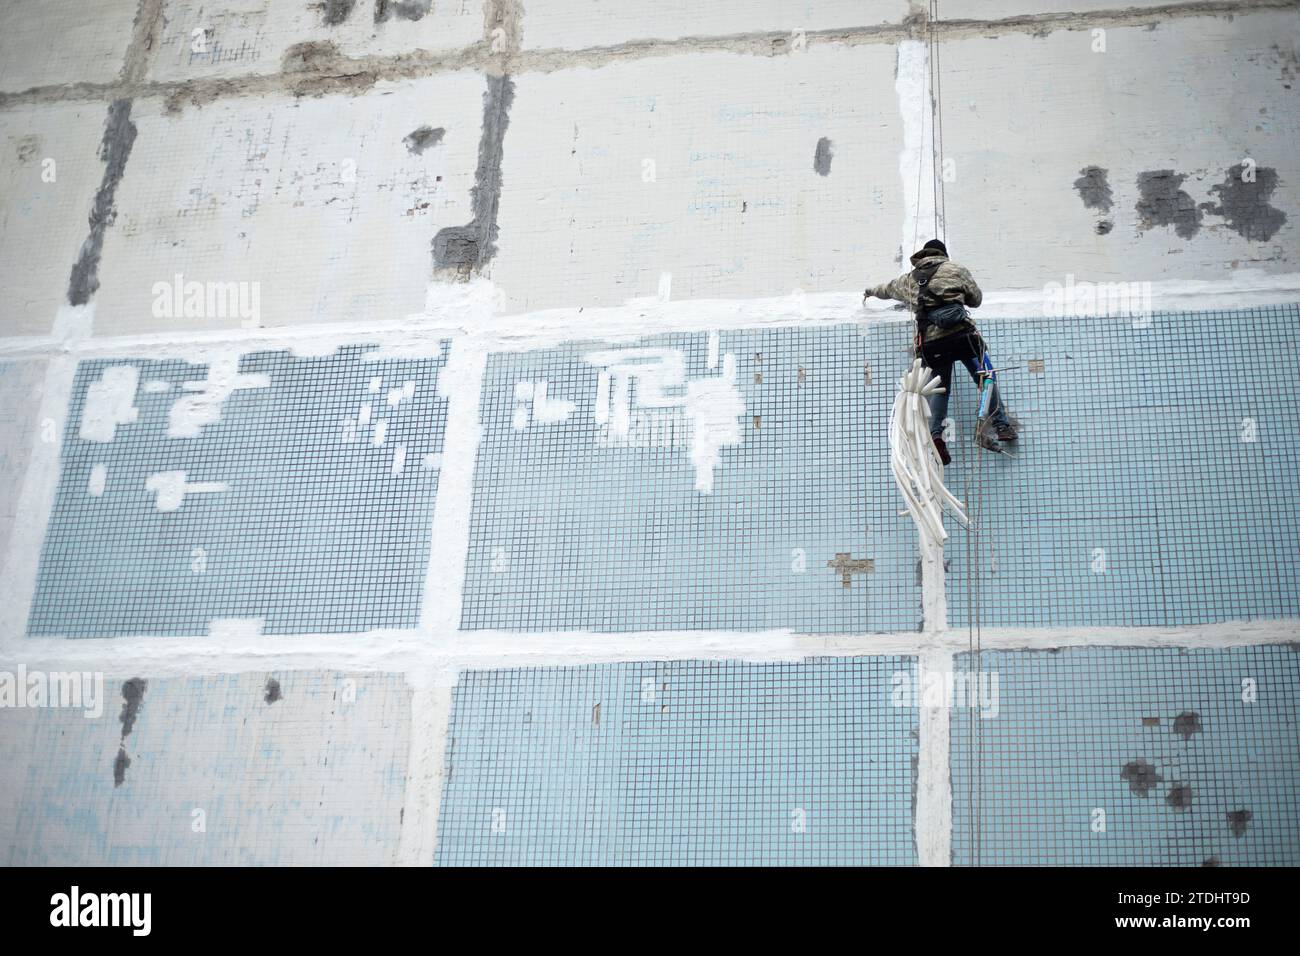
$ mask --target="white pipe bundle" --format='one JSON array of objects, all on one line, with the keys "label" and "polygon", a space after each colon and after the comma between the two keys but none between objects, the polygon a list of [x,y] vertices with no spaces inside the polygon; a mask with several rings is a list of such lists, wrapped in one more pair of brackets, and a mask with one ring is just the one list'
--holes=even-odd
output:
[{"label": "white pipe bundle", "polygon": [[931,438],[928,396],[943,390],[938,377],[917,358],[899,381],[899,391],[892,409],[889,430],[892,470],[907,507],[921,534],[933,544],[941,544],[948,536],[943,526],[942,513],[946,507],[964,525],[969,524],[964,505],[949,492],[943,482],[943,467]]}]

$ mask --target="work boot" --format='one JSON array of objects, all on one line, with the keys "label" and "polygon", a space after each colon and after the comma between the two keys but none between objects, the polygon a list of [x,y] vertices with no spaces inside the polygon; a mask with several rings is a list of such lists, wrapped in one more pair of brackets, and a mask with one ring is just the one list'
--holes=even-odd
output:
[{"label": "work boot", "polygon": [[934,436],[932,439],[936,450],[942,463],[945,467],[951,463],[951,458],[945,442],[941,437]]},{"label": "work boot", "polygon": [[1005,442],[1012,442],[1017,440],[1019,436],[1015,428],[1009,424],[997,427],[996,432],[998,440]]}]

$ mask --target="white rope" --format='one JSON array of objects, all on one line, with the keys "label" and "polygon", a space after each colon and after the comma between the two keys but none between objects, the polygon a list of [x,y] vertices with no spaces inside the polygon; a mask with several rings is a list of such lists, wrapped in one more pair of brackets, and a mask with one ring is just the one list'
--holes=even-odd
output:
[{"label": "white rope", "polygon": [[917,358],[899,381],[899,390],[892,409],[889,428],[891,470],[911,516],[921,535],[931,543],[941,545],[948,537],[942,521],[943,510],[950,511],[964,527],[969,524],[964,505],[948,491],[943,480],[943,468],[931,436],[928,397],[943,390],[940,379]]}]

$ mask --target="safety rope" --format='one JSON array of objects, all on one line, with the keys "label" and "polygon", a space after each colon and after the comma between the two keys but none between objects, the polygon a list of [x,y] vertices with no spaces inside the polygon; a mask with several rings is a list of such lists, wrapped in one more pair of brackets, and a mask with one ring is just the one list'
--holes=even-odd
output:
[{"label": "safety rope", "polygon": [[940,43],[938,31],[939,13],[939,0],[930,0],[927,24],[928,44],[929,86],[931,109],[932,195],[934,227],[934,237],[946,241],[946,199],[943,172],[945,162],[943,132],[943,117],[940,58]]},{"label": "safety rope", "polygon": [[[993,409],[991,390],[994,386],[995,374],[983,371],[992,367],[982,335],[975,331],[971,346],[978,356],[978,408],[973,438],[974,465],[968,462],[965,468],[965,498],[969,511],[966,540],[967,566],[967,596],[968,660],[973,667],[964,684],[969,690],[973,678],[977,696],[975,701],[965,701],[973,757],[968,770],[968,853],[971,865],[980,866],[982,847],[981,809],[982,795],[983,761],[981,718],[977,714],[978,695],[983,678],[982,663],[982,556],[980,536],[983,517],[983,455],[981,448]],[[974,482],[971,488],[971,472],[973,466]],[[986,392],[989,400],[987,409],[985,404]]]},{"label": "safety rope", "polygon": [[[982,678],[982,570],[980,533],[983,514],[983,456],[980,449],[992,410],[992,394],[988,395],[988,409],[985,404],[986,391],[994,387],[995,374],[982,372],[992,368],[982,336],[974,332],[981,374],[978,378],[979,402],[974,438],[974,480],[972,488],[970,463],[964,470],[965,500],[970,518],[966,526],[968,658],[972,665],[977,695]],[[944,176],[945,156],[944,145],[939,0],[930,0],[926,25],[930,108],[930,141],[934,237],[946,242],[946,194]],[[968,770],[969,858],[972,865],[979,866],[982,850],[981,812],[983,767],[982,737],[977,707],[966,701],[973,758]],[[919,232],[921,177],[918,169],[918,182],[916,227]],[[925,133],[923,121],[920,155],[924,157]],[[920,238],[915,235],[913,249]],[[969,678],[964,686],[972,687]]]}]

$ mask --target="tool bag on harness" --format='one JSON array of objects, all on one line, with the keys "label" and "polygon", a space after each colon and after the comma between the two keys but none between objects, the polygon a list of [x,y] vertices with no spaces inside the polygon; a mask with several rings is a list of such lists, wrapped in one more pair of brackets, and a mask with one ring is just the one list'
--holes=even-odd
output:
[{"label": "tool bag on harness", "polygon": [[918,325],[927,322],[940,329],[947,330],[955,328],[969,321],[969,314],[962,302],[944,302],[933,295],[928,288],[929,283],[934,274],[943,263],[942,260],[933,264],[914,268],[912,274],[918,285],[918,296],[917,317]]}]

